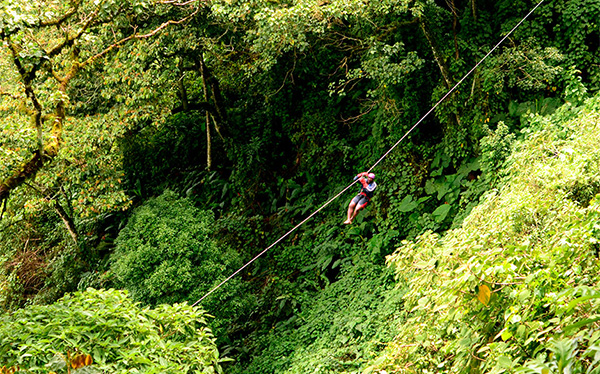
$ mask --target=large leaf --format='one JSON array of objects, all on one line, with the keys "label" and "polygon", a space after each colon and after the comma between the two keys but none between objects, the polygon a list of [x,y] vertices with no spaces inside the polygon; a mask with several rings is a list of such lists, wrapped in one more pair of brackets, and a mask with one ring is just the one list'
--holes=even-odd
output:
[{"label": "large leaf", "polygon": [[444,221],[444,220],[448,214],[451,208],[451,204],[444,204],[436,208],[432,213],[432,214],[436,222],[440,222]]},{"label": "large leaf", "polygon": [[401,202],[399,206],[398,205],[398,210],[401,212],[409,212],[415,209],[418,205],[418,204],[415,200],[414,202],[412,195],[407,195]]}]

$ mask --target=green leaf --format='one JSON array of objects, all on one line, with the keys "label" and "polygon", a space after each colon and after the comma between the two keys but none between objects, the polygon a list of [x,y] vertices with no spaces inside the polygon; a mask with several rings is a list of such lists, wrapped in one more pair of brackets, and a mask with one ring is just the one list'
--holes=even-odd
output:
[{"label": "green leaf", "polygon": [[530,297],[531,293],[529,290],[525,289],[518,294],[518,298],[521,303],[523,303]]},{"label": "green leaf", "polygon": [[498,364],[502,367],[507,369],[511,369],[513,366],[513,361],[508,357],[503,355],[498,358]]},{"label": "green leaf", "polygon": [[591,294],[593,295],[588,295],[580,297],[571,301],[567,306],[566,308],[566,312],[569,312],[579,304],[588,300],[600,298],[600,294]]},{"label": "green leaf", "polygon": [[433,216],[436,222],[440,223],[440,222],[444,221],[444,220],[448,214],[451,208],[451,204],[442,204],[442,205],[435,209],[432,213]]},{"label": "green leaf", "polygon": [[585,319],[571,325],[564,327],[565,333],[568,333],[575,329],[578,329],[584,326],[600,321],[600,317],[597,317],[593,318]]},{"label": "green leaf", "polygon": [[418,205],[418,204],[415,200],[414,202],[412,195],[408,195],[404,197],[404,198],[400,203],[397,209],[401,212],[409,212],[415,209]]},{"label": "green leaf", "polygon": [[508,330],[504,330],[501,335],[501,339],[504,341],[506,341],[512,338],[512,333],[509,331]]}]

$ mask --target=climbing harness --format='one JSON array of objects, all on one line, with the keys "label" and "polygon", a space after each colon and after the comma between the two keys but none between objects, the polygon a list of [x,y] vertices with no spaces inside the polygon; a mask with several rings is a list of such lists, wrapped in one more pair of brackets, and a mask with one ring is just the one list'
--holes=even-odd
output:
[{"label": "climbing harness", "polygon": [[[457,83],[423,116],[376,162],[371,167],[366,173],[369,173],[384,159],[432,112],[453,92],[460,86],[465,79],[472,74],[474,70],[510,36],[545,0],[541,0],[537,5],[514,26],[487,54]],[[191,306],[197,305],[231,279],[276,245],[309,220],[315,215],[344,193],[358,181],[358,178],[325,203],[302,221],[287,232],[273,243],[258,254],[236,271],[208,292]]]}]

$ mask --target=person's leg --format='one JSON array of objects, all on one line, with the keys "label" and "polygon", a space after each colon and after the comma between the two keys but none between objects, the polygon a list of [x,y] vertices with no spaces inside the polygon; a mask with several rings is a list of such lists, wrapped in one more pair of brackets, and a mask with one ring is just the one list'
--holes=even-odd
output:
[{"label": "person's leg", "polygon": [[361,210],[367,206],[368,202],[368,198],[365,197],[361,195],[361,197],[359,201],[354,205],[356,205],[351,217],[352,218],[349,218],[350,223],[352,222],[359,212]]},{"label": "person's leg", "polygon": [[354,214],[355,208],[360,197],[361,196],[357,196],[353,198],[349,205],[347,215],[347,219],[344,223],[344,224],[348,224],[351,223],[353,214]]},{"label": "person's leg", "polygon": [[354,211],[350,220],[350,222],[352,222],[362,208],[361,209],[361,205],[357,205],[355,209],[354,210]]},{"label": "person's leg", "polygon": [[351,223],[351,218],[353,213],[355,209],[356,203],[355,204],[353,200],[349,205],[347,215],[347,220],[343,223],[347,224]]}]

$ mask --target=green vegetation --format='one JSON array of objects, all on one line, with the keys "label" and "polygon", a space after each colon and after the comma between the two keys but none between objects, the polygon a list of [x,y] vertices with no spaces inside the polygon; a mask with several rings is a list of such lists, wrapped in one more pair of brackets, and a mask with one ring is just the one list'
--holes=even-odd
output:
[{"label": "green vegetation", "polygon": [[396,269],[399,282],[409,288],[404,300],[410,315],[384,356],[388,366],[416,372],[461,372],[466,368],[487,372],[517,371],[531,373],[554,372],[598,372],[600,368],[597,352],[600,348],[600,335],[596,323],[599,319],[598,312],[600,201],[600,149],[594,140],[600,135],[600,97],[594,97],[581,106],[566,104],[549,117],[531,116],[524,140],[517,142],[504,167],[505,174],[497,189],[489,191],[460,227],[441,235],[428,232],[403,245],[387,259]]},{"label": "green vegetation", "polygon": [[[211,213],[194,208],[187,200],[179,199],[173,192],[167,191],[155,199],[151,199],[134,211],[126,226],[120,231],[111,260],[111,269],[116,278],[116,282],[128,290],[135,299],[151,305],[162,304],[171,304],[178,301],[186,300],[192,303],[219,283],[227,276],[242,265],[237,253],[217,246],[214,239],[209,237],[210,226],[215,223]],[[226,299],[215,298],[223,303]]]},{"label": "green vegetation", "polygon": [[247,1],[223,0],[181,2],[157,0],[106,1],[0,0],[0,315],[0,372],[219,372],[238,373],[600,373],[598,254],[600,205],[599,96],[600,84],[600,3],[595,0],[546,1],[462,85],[374,170],[379,188],[371,204],[348,226],[342,225],[351,194],[344,195],[202,302],[201,309],[189,306],[350,183],[356,173],[367,169],[504,36],[537,3],[531,0],[472,1],[344,0]]},{"label": "green vegetation", "polygon": [[0,355],[5,366],[22,368],[28,372],[43,373],[50,371],[65,371],[79,354],[93,357],[93,362],[75,372],[101,373],[106,372],[199,373],[211,373],[220,372],[219,355],[203,311],[181,304],[163,305],[154,309],[143,308],[129,298],[124,291],[98,291],[90,289],[67,296],[48,306],[32,306],[19,310],[12,314],[2,316],[0,328]]}]

